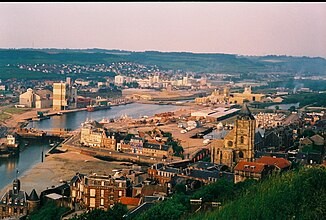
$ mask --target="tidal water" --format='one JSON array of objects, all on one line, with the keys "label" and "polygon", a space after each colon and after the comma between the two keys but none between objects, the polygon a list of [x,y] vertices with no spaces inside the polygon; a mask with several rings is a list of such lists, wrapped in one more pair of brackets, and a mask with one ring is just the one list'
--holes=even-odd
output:
[{"label": "tidal water", "polygon": [[[46,130],[62,128],[75,130],[80,127],[81,123],[85,121],[87,118],[99,121],[104,118],[113,119],[125,116],[136,118],[144,116],[152,116],[158,113],[176,110],[182,108],[181,106],[167,105],[144,104],[136,103],[118,106],[114,106],[110,109],[91,112],[84,111],[69,113],[59,116],[54,116],[48,119],[42,121],[30,122],[27,127],[29,128],[33,127],[39,129]],[[29,145],[22,148],[20,154],[12,158],[0,158],[0,190],[15,179],[16,175],[16,170],[18,169],[17,177],[22,175],[34,165],[41,162],[42,154],[42,150],[44,150],[44,155],[50,148],[49,143],[37,141],[35,142],[30,141]]]},{"label": "tidal water", "polygon": [[[50,144],[47,142],[35,141],[29,140],[27,146],[24,145],[25,141],[21,144],[20,153],[13,157],[9,158],[0,158],[0,190],[10,183],[17,177],[21,176],[23,174],[28,170],[34,165],[42,161],[42,150],[43,152],[43,159],[45,154],[50,148]],[[17,169],[18,173],[16,174]]]},{"label": "tidal water", "polygon": [[40,121],[30,122],[27,127],[32,129],[32,127],[43,130],[62,128],[70,129],[74,130],[80,127],[81,123],[83,123],[87,118],[90,119],[100,121],[104,118],[113,119],[119,118],[125,116],[134,118],[138,118],[144,116],[152,116],[156,114],[169,111],[173,111],[181,108],[181,106],[169,105],[142,104],[138,103],[134,103],[125,105],[114,106],[110,109],[91,112],[83,111],[70,113],[59,116],[54,116],[49,119]]}]

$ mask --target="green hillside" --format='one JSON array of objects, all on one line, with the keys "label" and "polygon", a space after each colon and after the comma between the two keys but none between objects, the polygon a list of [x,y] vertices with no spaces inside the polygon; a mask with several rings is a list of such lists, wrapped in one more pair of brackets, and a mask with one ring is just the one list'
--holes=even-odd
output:
[{"label": "green hillside", "polygon": [[4,65],[9,64],[36,64],[40,63],[55,64],[109,64],[113,62],[126,61],[134,62],[147,65],[155,65],[164,69],[168,69],[210,73],[231,73],[266,72],[274,71],[278,72],[309,73],[326,75],[326,60],[322,58],[296,57],[286,56],[263,56],[265,57],[242,56],[226,54],[175,52],[160,52],[154,51],[138,52],[114,50],[94,49],[83,49],[79,50],[61,49],[0,49],[0,73]]},{"label": "green hillside", "polygon": [[[200,220],[204,219],[211,220],[221,219],[223,220],[236,219],[251,220],[288,219],[322,219],[326,214],[326,167],[315,167],[313,168],[303,168],[280,175],[273,176],[266,180],[262,181],[248,180],[236,184],[222,180],[216,182],[202,187],[194,192],[184,193],[185,188],[180,185],[175,188],[176,192],[173,196],[162,201],[154,205],[150,208],[137,216],[130,217],[129,219],[142,220],[148,219],[165,220],[174,220],[185,219]],[[221,202],[222,207],[209,212],[204,211],[196,213],[191,211],[190,199],[199,199],[200,197],[205,202]]]},{"label": "green hillside", "polygon": [[266,181],[251,186],[239,196],[233,200],[225,204],[220,211],[218,210],[208,213],[204,213],[198,214],[191,219],[196,220],[209,219],[207,220],[224,219],[294,219],[324,219],[326,215],[326,167],[321,168],[306,168],[299,171],[286,173],[286,174],[280,177],[273,177]]}]

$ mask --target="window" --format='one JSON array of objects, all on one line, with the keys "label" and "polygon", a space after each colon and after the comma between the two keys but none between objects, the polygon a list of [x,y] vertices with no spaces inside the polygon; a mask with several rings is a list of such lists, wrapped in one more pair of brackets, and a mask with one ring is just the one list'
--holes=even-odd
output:
[{"label": "window", "polygon": [[120,181],[119,186],[120,188],[124,186],[123,185]]},{"label": "window", "polygon": [[23,214],[24,209],[22,207],[20,210],[20,214]]},{"label": "window", "polygon": [[242,135],[240,138],[240,143],[243,144],[244,142],[244,137]]},{"label": "window", "polygon": [[243,152],[241,150],[238,155],[239,155],[239,158],[243,158],[244,156]]},{"label": "window", "polygon": [[103,206],[104,206],[104,199],[100,199],[100,205]]},{"label": "window", "polygon": [[104,197],[104,190],[101,190],[101,197]]},{"label": "window", "polygon": [[17,208],[14,208],[14,212],[16,215],[17,211]]},{"label": "window", "polygon": [[95,207],[95,198],[90,198],[90,207]]},{"label": "window", "polygon": [[6,211],[6,207],[2,207],[2,211],[5,212]]},{"label": "window", "polygon": [[119,191],[118,194],[119,197],[122,197],[122,191]]},{"label": "window", "polygon": [[95,197],[96,191],[95,189],[90,189],[90,195],[91,197]]},{"label": "window", "polygon": [[74,190],[72,190],[72,197],[76,197],[76,191]]},{"label": "window", "polygon": [[104,186],[104,181],[101,181],[101,186]]}]

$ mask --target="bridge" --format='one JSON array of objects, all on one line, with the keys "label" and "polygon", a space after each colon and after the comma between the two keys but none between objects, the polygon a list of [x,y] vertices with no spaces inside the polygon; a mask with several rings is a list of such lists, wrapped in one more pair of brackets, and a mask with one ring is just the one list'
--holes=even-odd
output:
[{"label": "bridge", "polygon": [[37,138],[52,137],[56,137],[65,138],[69,137],[73,134],[72,131],[68,131],[64,129],[57,129],[45,130],[41,130],[33,128],[19,128],[15,130],[15,133],[19,136],[23,138]]},{"label": "bridge", "polygon": [[187,167],[188,164],[193,163],[202,159],[206,157],[210,154],[210,151],[208,146],[204,147],[202,147],[197,149],[197,150],[190,154],[188,159],[181,160],[169,163],[167,164],[170,166],[177,167],[175,168],[183,167],[183,168]]}]

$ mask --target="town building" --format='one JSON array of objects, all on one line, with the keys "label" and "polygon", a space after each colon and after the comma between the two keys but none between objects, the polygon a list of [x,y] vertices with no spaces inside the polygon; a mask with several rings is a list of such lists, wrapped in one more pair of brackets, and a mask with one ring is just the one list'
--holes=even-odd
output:
[{"label": "town building", "polygon": [[179,169],[167,166],[161,163],[160,163],[152,165],[149,169],[148,167],[148,172],[149,178],[150,178],[157,181],[161,184],[164,184],[170,182],[173,176],[177,176],[181,171]]},{"label": "town building", "polygon": [[117,143],[120,142],[120,135],[118,132],[110,131],[103,127],[103,125],[94,120],[87,120],[86,122],[82,123],[81,128],[81,132],[80,143],[85,146],[107,148],[107,149],[116,150],[117,146]]},{"label": "town building", "polygon": [[267,164],[255,162],[241,161],[234,167],[234,183],[236,183],[244,181],[247,179],[251,179],[260,180],[266,178],[270,173],[270,169]]},{"label": "town building", "polygon": [[78,174],[72,178],[70,185],[71,189],[71,195],[72,199],[73,207],[78,203],[80,207],[85,208],[88,210],[99,209],[107,210],[120,201],[124,197],[131,197],[131,183],[129,179],[123,176],[119,177],[113,177],[109,175],[100,175],[95,173],[91,175],[82,175]]},{"label": "town building", "polygon": [[286,117],[284,114],[280,113],[259,113],[255,115],[256,123],[256,127],[268,128],[275,127],[283,125],[283,121],[284,121]]},{"label": "town building", "polygon": [[34,210],[38,208],[40,201],[38,196],[35,190],[32,190],[31,194],[28,196],[26,192],[20,189],[21,185],[20,180],[16,178],[13,182],[13,188],[7,192],[1,197],[0,202],[0,219],[6,218],[10,219],[15,218],[13,219],[18,219],[25,216],[29,214]]},{"label": "town building", "polygon": [[284,158],[280,158],[267,156],[263,156],[260,158],[256,159],[256,161],[254,162],[266,164],[276,171],[277,172],[283,172],[289,170],[291,166],[291,162]]},{"label": "town building", "polygon": [[116,75],[114,80],[114,84],[120,86],[124,84],[125,82],[125,77],[121,75]]},{"label": "town building", "polygon": [[77,106],[77,88],[69,86],[70,85],[64,82],[60,82],[58,83],[53,83],[53,110],[57,110],[57,111],[69,109],[71,107],[76,108]]},{"label": "town building", "polygon": [[29,108],[50,108],[52,105],[52,92],[48,90],[36,90],[34,91],[33,89],[29,88],[26,92],[21,94],[19,97],[19,104]]},{"label": "town building", "polygon": [[242,108],[238,115],[233,129],[222,139],[212,140],[212,163],[224,164],[233,169],[234,165],[240,161],[251,161],[254,157],[255,135],[255,119],[248,108],[245,103]]},{"label": "town building", "polygon": [[197,103],[223,103],[238,104],[242,104],[247,101],[252,102],[260,102],[265,98],[265,94],[256,94],[252,93],[251,87],[245,87],[244,92],[242,93],[230,93],[229,87],[225,87],[225,88],[218,90],[213,91],[211,95],[206,97],[200,98],[196,98],[195,101]]}]

